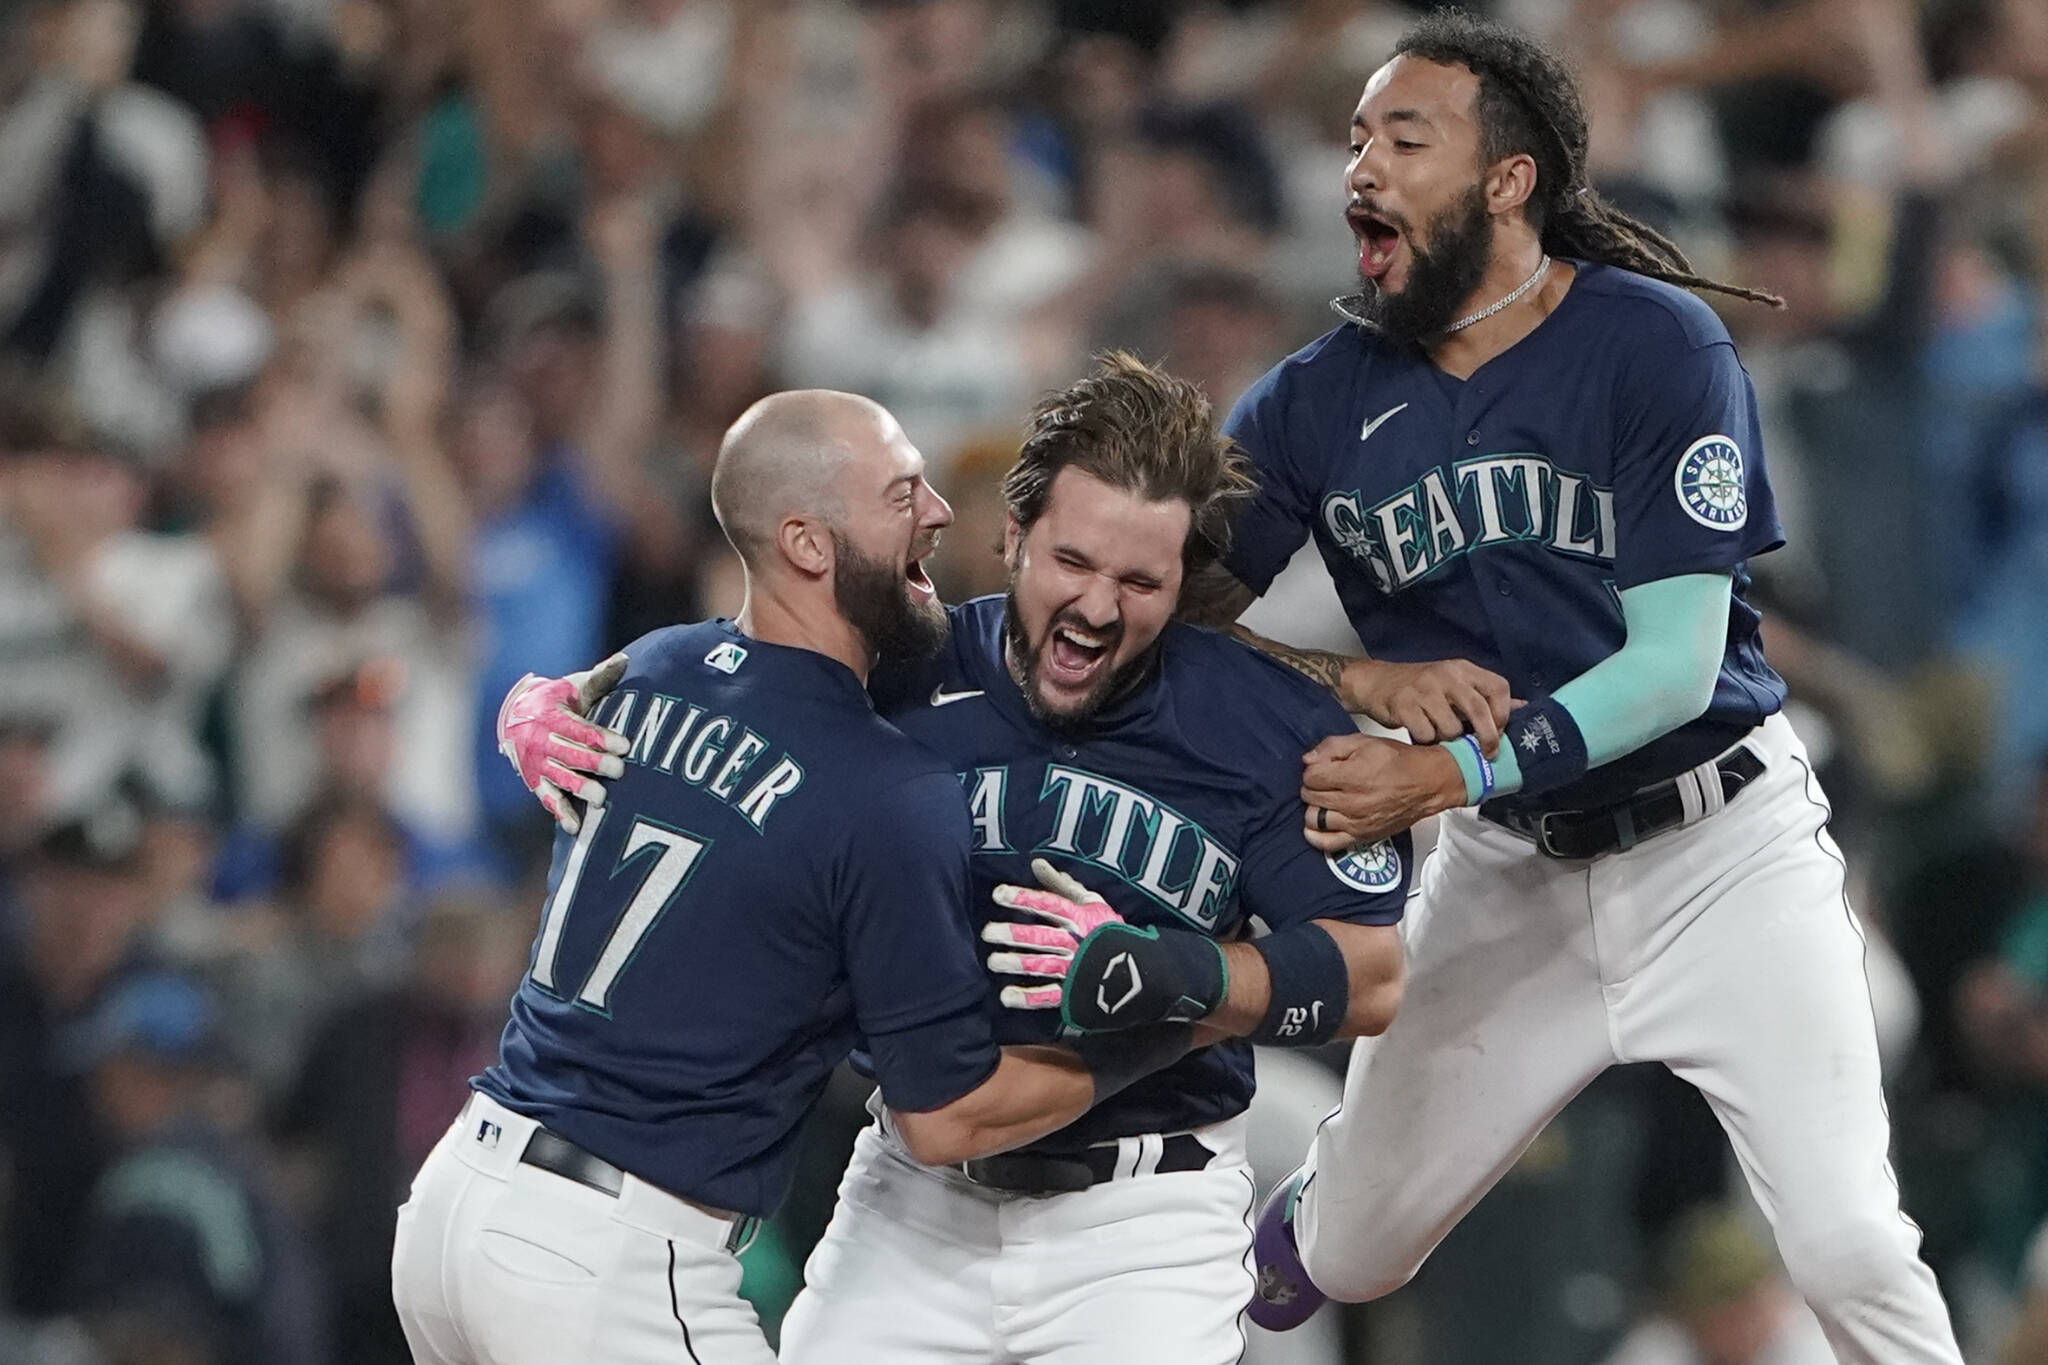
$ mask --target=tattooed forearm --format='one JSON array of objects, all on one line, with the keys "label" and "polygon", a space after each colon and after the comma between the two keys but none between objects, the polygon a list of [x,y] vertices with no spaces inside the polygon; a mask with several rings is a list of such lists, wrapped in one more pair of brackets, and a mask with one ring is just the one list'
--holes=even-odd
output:
[{"label": "tattooed forearm", "polygon": [[1224,630],[1297,671],[1335,696],[1341,704],[1347,702],[1342,686],[1347,657],[1334,652],[1293,647],[1271,640],[1235,623],[1257,595],[1219,563],[1210,563],[1186,575],[1177,611],[1180,618],[1194,624]]},{"label": "tattooed forearm", "polygon": [[1299,672],[1345,703],[1342,683],[1347,657],[1333,652],[1292,647],[1264,637],[1235,622],[1257,596],[1221,564],[1211,562],[1189,573],[1184,580],[1177,613],[1181,619],[1197,625],[1224,630]]},{"label": "tattooed forearm", "polygon": [[1233,625],[1230,633],[1308,678],[1331,693],[1340,702],[1349,706],[1343,687],[1344,668],[1351,660],[1344,655],[1328,651],[1293,647],[1261,636],[1241,625]]},{"label": "tattooed forearm", "polygon": [[1215,629],[1224,629],[1230,626],[1256,598],[1256,594],[1242,583],[1222,564],[1212,562],[1190,572],[1184,580],[1177,611],[1179,618],[1194,624]]}]

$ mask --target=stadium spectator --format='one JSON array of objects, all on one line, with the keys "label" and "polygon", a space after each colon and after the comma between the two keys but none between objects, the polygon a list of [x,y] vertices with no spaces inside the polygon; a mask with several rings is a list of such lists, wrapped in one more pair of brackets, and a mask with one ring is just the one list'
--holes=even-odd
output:
[{"label": "stadium spectator", "polygon": [[1960,542],[1977,550],[1969,559],[1975,571],[1956,612],[1956,644],[1989,672],[1999,688],[1997,747],[2016,760],[1992,776],[1995,794],[2006,809],[2020,805],[2028,758],[2048,756],[2048,703],[2033,683],[2048,666],[2048,633],[2040,625],[2048,616],[2048,384],[2040,384],[2012,403],[1999,419],[1987,422],[1978,457],[1961,482],[1972,491],[1970,531]]},{"label": "stadium spectator", "polygon": [[[387,794],[395,810],[442,838],[458,839],[472,832],[476,820],[475,767],[466,761],[474,694],[466,627],[470,518],[440,443],[439,421],[448,380],[450,333],[429,266],[412,255],[386,249],[356,259],[338,283],[326,346],[312,376],[267,394],[268,408],[255,417],[269,447],[234,472],[267,485],[252,495],[244,482],[233,491],[251,500],[249,535],[283,553],[249,579],[243,607],[251,622],[233,689],[238,786],[244,810],[258,823],[275,828],[304,802],[316,769],[316,754],[300,708],[315,686],[364,658],[383,656],[403,661],[407,682],[398,717],[400,740],[411,752],[440,754],[435,782],[395,782]],[[332,372],[370,314],[389,317],[398,341],[382,361],[379,423],[360,421],[348,378]],[[419,564],[408,574],[399,527],[410,531]]]},{"label": "stadium spectator", "polygon": [[1998,1359],[1999,1365],[2048,1365],[2048,1225],[2035,1234],[2029,1248],[2024,1267],[2021,1301],[2017,1319]]},{"label": "stadium spectator", "polygon": [[1657,1312],[1631,1330],[1607,1359],[1606,1365],[1829,1365],[1835,1358],[1813,1317],[1798,1300],[1767,1245],[1740,1214],[1709,1207],[1682,1221],[1673,1231],[1664,1255]]},{"label": "stadium spectator", "polygon": [[279,1129],[282,1141],[314,1167],[311,1219],[320,1232],[338,1358],[356,1365],[407,1365],[410,1359],[390,1298],[390,1254],[397,1206],[417,1169],[467,1095],[469,1078],[494,1061],[505,1003],[523,968],[531,924],[475,898],[458,896],[434,901],[422,916],[408,979],[385,986],[371,986],[341,1000],[319,1027],[282,1108]]},{"label": "stadium spectator", "polygon": [[[779,364],[790,385],[846,390],[873,397],[894,412],[941,479],[955,449],[981,429],[1015,423],[1032,393],[1032,364],[1009,315],[978,309],[959,296],[963,278],[991,224],[993,205],[955,186],[902,183],[879,204],[869,245],[877,270],[859,273],[850,243],[834,248],[819,240],[776,243],[769,259],[791,301]],[[804,236],[801,213],[784,236]]]},{"label": "stadium spectator", "polygon": [[151,908],[143,874],[139,816],[131,806],[109,803],[86,819],[61,825],[44,836],[19,873],[16,916],[0,941],[0,1078],[9,1102],[0,1108],[0,1138],[10,1189],[0,1260],[11,1306],[32,1316],[52,1314],[64,1305],[64,1281],[74,1253],[87,1197],[108,1153],[108,1138],[75,1071],[63,1065],[59,1044],[64,1029],[90,1012],[144,965],[143,935]]},{"label": "stadium spectator", "polygon": [[[432,828],[410,823],[388,805],[385,794],[390,786],[397,744],[397,713],[406,682],[403,666],[397,659],[369,659],[321,682],[305,701],[304,720],[313,737],[319,764],[308,793],[307,810],[329,799],[371,804],[384,810],[403,842],[403,872],[409,893],[418,897],[447,881],[466,878],[503,879],[507,868],[481,840],[441,838]],[[211,895],[229,903],[270,897],[277,888],[282,841],[279,832],[249,822],[228,829],[212,862]]]},{"label": "stadium spectator", "polygon": [[249,934],[247,948],[224,966],[222,995],[226,1015],[253,1076],[266,1097],[282,1096],[301,1064],[315,1028],[334,1008],[366,987],[401,975],[409,927],[401,918],[406,899],[404,833],[387,809],[375,799],[338,792],[322,798],[289,825],[280,840],[276,902],[262,931]]},{"label": "stadium spectator", "polygon": [[88,1324],[133,1313],[186,1324],[218,1365],[324,1365],[329,1358],[314,1310],[319,1292],[301,1239],[263,1189],[253,1163],[211,1109],[209,1087],[219,1070],[221,1041],[212,1003],[198,987],[174,975],[144,974],[122,984],[74,1026],[64,1043],[66,1061],[84,1073],[95,1109],[119,1152],[92,1190],[72,1277],[71,1300]]},{"label": "stadium spectator", "polygon": [[0,595],[9,604],[0,618],[0,642],[15,661],[0,677],[0,708],[39,713],[58,721],[51,743],[48,801],[59,811],[77,812],[104,798],[119,775],[136,768],[157,789],[191,801],[211,795],[213,765],[196,743],[197,720],[204,698],[227,664],[232,628],[219,568],[206,542],[194,537],[151,533],[138,526],[148,492],[147,473],[130,459],[94,440],[47,405],[24,400],[0,436],[0,518]]},{"label": "stadium spectator", "polygon": [[1960,1029],[1987,1085],[1989,1130],[1979,1168],[1985,1172],[1978,1246],[1991,1267],[2007,1281],[2018,1274],[2029,1237],[2048,1214],[2048,763],[2037,768],[2026,819],[2013,845],[2026,878],[2004,924],[1996,953],[1964,972],[1955,1001]]},{"label": "stadium spectator", "polygon": [[496,702],[522,675],[570,670],[600,650],[616,576],[623,562],[641,576],[658,579],[678,573],[688,545],[672,503],[650,477],[641,456],[654,444],[662,407],[660,276],[654,225],[642,203],[623,199],[601,205],[585,224],[585,236],[601,267],[602,298],[591,297],[572,276],[535,276],[515,283],[493,306],[499,373],[478,378],[459,401],[452,448],[458,481],[475,531],[468,577],[475,591],[481,634],[473,707],[474,770],[488,827],[504,852],[523,864],[545,850],[550,830],[495,750]]}]

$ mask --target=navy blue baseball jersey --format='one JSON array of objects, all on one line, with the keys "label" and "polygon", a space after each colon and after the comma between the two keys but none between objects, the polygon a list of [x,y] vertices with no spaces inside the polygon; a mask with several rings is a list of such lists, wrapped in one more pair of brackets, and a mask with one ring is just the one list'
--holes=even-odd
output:
[{"label": "navy blue baseball jersey", "polygon": [[[1130,922],[1199,932],[1221,939],[1245,935],[1253,918],[1274,930],[1319,918],[1381,925],[1401,918],[1410,870],[1411,845],[1406,834],[1337,860],[1306,844],[1299,792],[1303,753],[1331,734],[1356,732],[1350,718],[1323,690],[1238,641],[1179,623],[1168,625],[1157,669],[1142,687],[1098,715],[1082,736],[1062,737],[1035,720],[1003,661],[1004,599],[992,596],[951,608],[952,639],[936,662],[875,683],[877,704],[906,734],[928,746],[954,768],[967,797],[972,836],[971,903],[977,921],[1012,917],[990,900],[997,884],[1036,885],[1028,864],[1040,855],[1093,888]],[[1234,1116],[1248,1105],[1253,1089],[1251,1046],[1236,1041],[1209,1048],[1135,1083],[1035,1148],[1060,1152],[1122,1136],[1185,1130]],[[1027,1012],[996,1008],[998,1037],[1005,1043],[1052,1042],[1058,1030],[1057,1011]],[[990,978],[990,1001],[1003,982]]]},{"label": "navy blue baseball jersey", "polygon": [[1419,350],[1346,323],[1270,370],[1236,405],[1225,426],[1255,460],[1262,488],[1237,525],[1229,567],[1260,593],[1312,533],[1353,625],[1370,655],[1399,662],[1463,658],[1503,675],[1520,698],[1544,696],[1618,650],[1626,637],[1618,592],[1669,576],[1733,570],[1735,584],[1722,671],[1705,715],[1543,797],[1506,799],[1534,807],[1569,808],[1608,801],[1712,758],[1781,706],[1785,689],[1762,656],[1744,561],[1783,543],[1762,456],[1754,393],[1721,320],[1689,292],[1611,266],[1576,264],[1577,276],[1557,308],[1527,337],[1462,381],[1441,371]]},{"label": "navy blue baseball jersey", "polygon": [[799,1123],[835,1066],[864,1038],[887,1104],[906,1111],[935,1109],[975,1088],[996,1069],[984,970],[966,918],[969,822],[953,770],[878,717],[855,674],[822,654],[750,640],[722,621],[659,630],[628,647],[630,669],[594,716],[634,740],[605,805],[589,808],[578,837],[559,836],[531,968],[514,997],[499,1063],[475,1081],[480,1089],[641,1179],[718,1209],[765,1215],[787,1193]]}]

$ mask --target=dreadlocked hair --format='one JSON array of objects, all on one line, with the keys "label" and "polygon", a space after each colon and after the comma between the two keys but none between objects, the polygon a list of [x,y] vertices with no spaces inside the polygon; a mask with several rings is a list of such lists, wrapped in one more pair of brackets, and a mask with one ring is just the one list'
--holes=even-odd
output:
[{"label": "dreadlocked hair", "polygon": [[1689,289],[1709,291],[1783,308],[1783,300],[1770,292],[1724,283],[1699,275],[1681,249],[1664,234],[1615,208],[1585,183],[1588,122],[1573,75],[1564,62],[1528,36],[1455,7],[1433,11],[1412,27],[1396,46],[1395,55],[1409,55],[1439,65],[1467,67],[1480,79],[1476,105],[1483,161],[1490,164],[1517,154],[1528,154],[1536,164],[1536,186],[1524,208],[1547,254],[1608,264]]}]

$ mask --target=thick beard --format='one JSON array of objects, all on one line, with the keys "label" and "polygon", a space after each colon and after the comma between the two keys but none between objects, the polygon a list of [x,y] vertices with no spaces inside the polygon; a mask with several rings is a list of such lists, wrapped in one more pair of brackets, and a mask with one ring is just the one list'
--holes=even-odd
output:
[{"label": "thick beard", "polygon": [[1420,343],[1444,334],[1484,278],[1490,260],[1494,223],[1487,209],[1483,187],[1475,184],[1462,197],[1429,219],[1427,235],[1431,245],[1426,252],[1412,235],[1408,241],[1411,257],[1408,285],[1396,294],[1386,291],[1372,277],[1365,277],[1360,317],[1383,333],[1401,342]]},{"label": "thick beard", "polygon": [[934,598],[916,595],[897,565],[863,555],[851,542],[834,532],[835,561],[834,594],[839,613],[859,632],[878,659],[915,662],[934,656],[946,642],[950,624],[943,606]]},{"label": "thick beard", "polygon": [[[1072,738],[1086,731],[1101,710],[1133,689],[1153,666],[1162,647],[1163,636],[1132,661],[1112,671],[1073,708],[1058,712],[1046,706],[1036,685],[1040,662],[1059,620],[1057,616],[1048,622],[1045,637],[1035,649],[1030,645],[1023,625],[1013,572],[1006,598],[1004,630],[1007,660],[1032,717],[1054,733]],[[1113,651],[1121,641],[1121,626],[1107,648]]]}]

